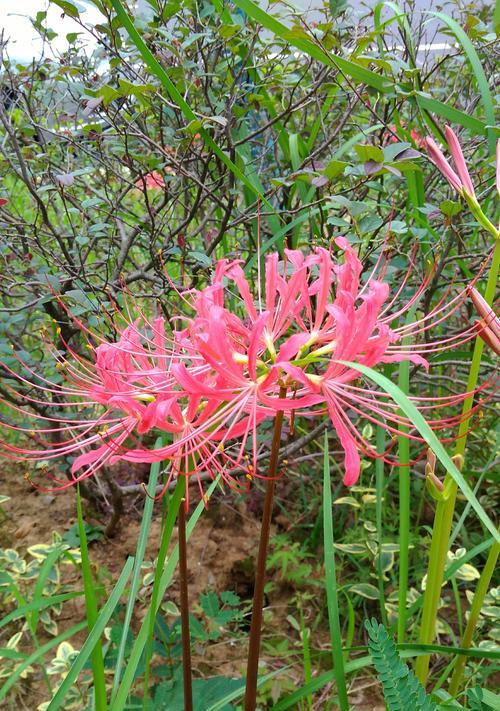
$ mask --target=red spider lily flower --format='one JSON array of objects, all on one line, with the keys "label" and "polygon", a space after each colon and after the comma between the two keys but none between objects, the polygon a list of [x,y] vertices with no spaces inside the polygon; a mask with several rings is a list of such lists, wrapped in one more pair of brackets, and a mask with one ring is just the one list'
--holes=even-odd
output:
[{"label": "red spider lily flower", "polygon": [[[37,421],[37,428],[16,426],[3,422],[3,427],[32,436],[39,445],[35,448],[18,447],[8,442],[1,442],[3,450],[11,457],[22,460],[49,460],[78,454],[72,465],[73,479],[66,482],[55,480],[56,488],[65,488],[90,476],[125,451],[127,439],[149,432],[160,416],[154,414],[151,402],[161,412],[164,400],[174,396],[176,384],[170,373],[170,364],[177,357],[164,336],[164,320],[160,318],[149,324],[152,335],[140,333],[137,323],[130,324],[122,330],[117,341],[113,343],[105,341],[103,337],[86,331],[101,344],[95,347],[88,343],[93,357],[83,357],[64,342],[65,353],[46,343],[49,352],[58,371],[64,377],[62,382],[43,377],[13,352],[19,368],[2,363],[4,370],[26,388],[21,394],[7,383],[6,387],[14,402],[4,399],[4,405]],[[22,400],[40,410],[53,409],[56,414],[50,415],[28,412],[15,403]],[[91,446],[90,452],[81,453]]]},{"label": "red spider lily flower", "polygon": [[454,161],[456,172],[452,168],[446,159],[444,155],[433,139],[428,136],[423,140],[432,161],[456,191],[463,196],[467,195],[475,198],[475,193],[466,164],[460,144],[455,134],[448,125],[445,129],[445,133],[449,148]]},{"label": "red spider lily flower", "polygon": [[162,190],[165,186],[165,182],[163,176],[157,171],[153,171],[141,177],[134,183],[135,187],[141,190],[150,189],[157,190]]},{"label": "red spider lily flower", "polygon": [[[426,339],[431,328],[441,325],[459,309],[466,296],[465,289],[452,297],[452,285],[431,312],[399,327],[398,323],[421,298],[433,276],[430,272],[412,297],[401,308],[395,306],[406,286],[412,266],[392,298],[388,284],[374,276],[385,273],[383,254],[368,278],[362,283],[362,262],[344,237],[335,241],[343,256],[341,264],[323,247],[308,255],[288,249],[281,264],[277,253],[267,256],[264,293],[258,288],[255,296],[239,261],[219,261],[210,285],[182,296],[194,310],[182,328],[168,332],[164,319],[149,320],[134,304],[120,313],[125,325],[112,343],[74,319],[90,341],[92,356],[84,358],[64,342],[64,353],[48,346],[64,379],[62,383],[43,378],[18,358],[21,373],[4,364],[6,371],[31,390],[21,396],[28,404],[46,406],[50,394],[58,416],[30,415],[48,426],[29,433],[40,443],[33,451],[4,442],[3,450],[18,459],[41,460],[76,454],[70,482],[54,481],[62,489],[93,474],[102,466],[120,460],[135,462],[171,461],[169,478],[183,474],[197,477],[202,495],[200,471],[221,475],[232,486],[239,487],[231,472],[241,466],[250,476],[258,475],[258,430],[263,421],[273,419],[277,411],[313,417],[327,413],[345,452],[345,484],[355,484],[360,474],[360,453],[377,456],[354,422],[358,414],[394,433],[407,427],[409,439],[421,441],[389,396],[374,389],[356,370],[339,362],[350,361],[372,367],[406,360],[427,368],[429,355],[442,352],[476,336],[474,325],[434,341]],[[412,398],[436,431],[447,430],[460,421],[458,416],[440,415],[470,393],[433,398]],[[164,432],[168,443],[158,449],[149,448],[144,435]],[[20,405],[9,405],[20,413]]]},{"label": "red spider lily flower", "polygon": [[[240,452],[236,459],[224,447],[228,431],[224,403],[215,394],[219,386],[210,370],[190,348],[188,356],[183,356],[175,341],[167,335],[164,318],[157,318],[150,322],[142,312],[140,320],[128,321],[129,315],[121,313],[125,325],[115,342],[108,341],[98,334],[91,332],[77,319],[73,319],[92,340],[101,342],[95,347],[91,346],[92,358],[83,358],[65,342],[65,356],[47,342],[47,347],[65,381],[61,384],[40,376],[17,356],[18,369],[2,364],[7,373],[29,388],[29,393],[20,393],[7,385],[7,390],[18,402],[21,397],[30,405],[56,408],[56,415],[48,416],[27,412],[6,399],[2,402],[17,413],[26,414],[37,422],[37,429],[2,423],[7,428],[33,437],[38,446],[27,448],[14,445],[6,441],[1,443],[2,449],[12,458],[25,461],[45,461],[75,455],[71,468],[72,478],[66,481],[52,476],[53,488],[43,490],[61,490],[80,482],[99,471],[105,465],[111,465],[119,460],[141,463],[171,461],[164,492],[172,479],[182,475],[197,478],[201,495],[205,499],[200,475],[203,471],[213,478],[219,474],[231,487],[240,491],[248,489],[249,480],[236,480],[230,473],[244,457]],[[173,374],[174,366],[179,367],[184,361],[190,365],[190,378],[196,379],[198,392],[190,393],[182,390]],[[170,443],[160,448],[151,448],[145,444],[143,436],[154,431],[157,435],[164,432]],[[245,418],[230,430],[234,438],[246,429]],[[94,414],[97,408],[102,411],[98,416]],[[52,396],[52,402],[47,402],[47,396]]]},{"label": "red spider lily flower", "polygon": [[[278,410],[310,416],[326,410],[345,452],[345,484],[357,482],[360,470],[360,451],[374,457],[373,451],[351,419],[350,412],[361,414],[395,434],[401,426],[411,427],[411,423],[405,418],[387,395],[358,385],[359,372],[340,363],[346,360],[369,366],[406,360],[428,368],[427,356],[446,350],[475,336],[475,328],[469,325],[462,333],[436,341],[425,341],[429,328],[442,323],[458,309],[465,297],[465,291],[443,300],[426,316],[400,327],[393,326],[420,298],[429,284],[430,274],[410,301],[394,312],[393,306],[405,285],[389,300],[389,285],[370,276],[365,285],[361,283],[362,263],[344,238],[336,241],[344,254],[344,264],[334,262],[329,252],[321,248],[306,257],[301,252],[288,250],[281,271],[277,253],[267,257],[265,279],[265,295],[259,294],[256,303],[240,263],[223,260],[217,266],[211,285],[190,295],[196,314],[180,337],[183,343],[189,343],[216,374],[219,380],[217,394],[225,403],[224,436],[229,440],[234,436],[253,434],[253,469],[257,464],[256,433],[258,423]],[[413,398],[426,415],[454,405],[464,398],[466,394],[432,399]],[[183,364],[172,368],[183,389],[196,393],[198,384]],[[437,430],[449,428],[459,421],[456,417],[440,417],[429,422]],[[241,315],[227,305],[232,293],[231,284],[235,285],[242,304]],[[402,345],[402,338],[413,340],[409,345]],[[285,398],[278,396],[281,389],[288,391]],[[417,435],[409,433],[411,439],[420,440]]]},{"label": "red spider lily flower", "polygon": [[446,126],[444,130],[449,149],[455,164],[456,171],[450,166],[443,153],[434,140],[428,135],[424,140],[424,144],[434,165],[438,168],[450,184],[452,188],[465,197],[467,195],[473,198],[476,197],[463,152],[457,137],[450,127]]},{"label": "red spider lily flower", "polygon": [[[460,144],[454,132],[448,126],[444,129],[449,148],[454,161],[456,172],[450,165],[432,138],[426,137],[424,142],[431,160],[446,178],[450,184],[465,201],[477,221],[496,239],[500,239],[500,232],[484,213],[477,199]],[[500,140],[497,145],[497,166],[496,170],[497,188],[500,193]]]},{"label": "red spider lily flower", "polygon": [[478,334],[487,345],[498,355],[500,355],[500,320],[492,309],[478,291],[474,288],[470,288],[469,293],[477,312],[481,316],[481,320],[474,323]]}]

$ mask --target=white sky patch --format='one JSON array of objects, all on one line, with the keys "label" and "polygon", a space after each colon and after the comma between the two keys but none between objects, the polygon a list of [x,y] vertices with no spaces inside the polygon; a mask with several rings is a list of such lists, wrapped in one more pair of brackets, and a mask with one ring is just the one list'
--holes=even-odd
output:
[{"label": "white sky patch", "polygon": [[[34,59],[38,60],[44,56],[54,58],[68,49],[67,34],[78,32],[82,33],[79,39],[84,40],[90,53],[95,46],[96,42],[89,34],[82,29],[74,19],[65,16],[61,8],[42,0],[0,0],[0,31],[3,31],[3,42],[7,41],[7,52],[11,60],[22,62],[29,62]],[[82,20],[87,24],[95,24],[103,21],[103,17],[93,5],[82,0],[72,0],[73,4],[79,9]],[[47,17],[42,24],[58,34],[50,42],[42,39],[32,24],[29,18],[35,18],[39,11],[47,11]]]}]

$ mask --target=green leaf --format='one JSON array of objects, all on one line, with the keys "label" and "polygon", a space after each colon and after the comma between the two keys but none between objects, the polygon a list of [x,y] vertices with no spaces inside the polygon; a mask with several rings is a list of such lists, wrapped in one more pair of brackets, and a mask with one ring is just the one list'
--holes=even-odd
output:
[{"label": "green leaf", "polygon": [[18,681],[25,670],[29,667],[38,662],[42,664],[44,655],[62,642],[84,630],[86,626],[86,622],[82,622],[65,631],[53,639],[37,648],[30,656],[26,656],[21,664],[19,664],[9,677],[5,684],[0,689],[0,700],[4,699],[9,691]]},{"label": "green leaf", "polygon": [[357,555],[361,555],[361,554],[365,555],[368,553],[367,548],[365,544],[360,544],[356,543],[350,544],[338,544],[336,543],[334,547],[337,549],[350,554]]},{"label": "green leaf", "polygon": [[379,596],[379,592],[377,588],[373,585],[368,583],[359,583],[354,585],[350,586],[349,591],[359,595],[368,599],[377,600]]},{"label": "green leaf", "polygon": [[449,200],[446,200],[440,203],[439,207],[442,213],[447,216],[450,217],[454,216],[460,213],[464,209],[460,203]]},{"label": "green leaf", "polygon": [[[136,548],[131,584],[128,596],[123,627],[117,654],[111,699],[113,700],[119,688],[123,663],[135,604],[141,581],[141,567],[143,563],[151,525],[154,502],[154,497],[161,466],[161,462],[156,462],[151,465],[147,490],[145,497],[141,525]],[[158,437],[155,444],[155,448],[160,448],[163,443],[162,437]]]},{"label": "green leaf", "polygon": [[[133,558],[128,558],[124,566],[117,582],[110,596],[100,612],[95,624],[72,665],[69,672],[62,682],[54,696],[47,707],[46,711],[56,711],[61,708],[67,693],[74,685],[79,674],[88,660],[96,644],[101,637],[113,613],[119,602],[125,588],[133,566]],[[87,623],[82,623],[78,630],[83,629]]]},{"label": "green leaf", "polygon": [[337,361],[361,372],[388,393],[399,406],[404,413],[414,425],[458,486],[477,514],[479,518],[495,539],[500,543],[500,534],[496,527],[489,517],[449,455],[420,412],[399,387],[383,375],[366,366],[348,361]]},{"label": "green leaf", "polygon": [[56,5],[61,8],[66,15],[70,17],[75,18],[79,17],[79,11],[77,7],[67,0],[52,0],[52,3]]},{"label": "green leaf", "polygon": [[[89,628],[89,632],[95,627],[98,616],[98,606],[94,580],[92,574],[87,542],[81,502],[80,489],[77,485],[77,495],[76,499],[77,507],[77,518],[79,534],[82,568],[82,572],[84,588],[87,619]],[[94,687],[94,694],[96,711],[106,711],[107,707],[102,644],[102,639],[98,637],[92,650],[91,655],[91,662]]]},{"label": "green leaf", "polygon": [[[177,88],[166,71],[154,56],[144,40],[137,30],[120,0],[110,0],[122,25],[139,51],[145,63],[160,81],[171,98],[189,121],[197,120],[198,118],[181,93]],[[274,208],[262,194],[257,190],[255,186],[219,146],[204,128],[200,127],[199,132],[205,143],[233,173],[256,197],[260,198],[263,204],[274,213]]]},{"label": "green leaf", "polygon": [[378,163],[384,163],[384,151],[379,147],[368,144],[359,144],[355,146],[355,150],[359,157],[361,161],[365,162],[370,161],[374,161]]},{"label": "green leaf", "polygon": [[348,7],[348,0],[329,0],[329,4],[330,12],[333,18],[337,17],[340,14]]},{"label": "green leaf", "polygon": [[215,618],[219,612],[219,603],[217,594],[212,591],[200,595],[200,604],[204,613],[209,617]]},{"label": "green leaf", "polygon": [[389,636],[383,625],[372,619],[371,621],[365,620],[365,626],[369,635],[369,647],[372,654],[374,665],[381,681],[387,706],[389,711],[437,711],[438,708],[426,694],[423,687],[408,666],[401,661],[394,642]]},{"label": "green leaf", "polygon": [[324,443],[323,484],[323,525],[325,572],[328,616],[335,678],[337,683],[337,694],[341,711],[349,711],[349,704],[345,677],[344,660],[342,652],[342,640],[340,623],[334,545],[330,468],[327,431],[325,432]]},{"label": "green leaf", "polygon": [[[150,607],[137,635],[129,657],[122,681],[115,698],[110,706],[110,711],[122,711],[125,706],[130,689],[134,681],[137,668],[148,640],[148,636],[151,614],[155,615],[160,604],[166,589],[172,579],[173,573],[178,562],[179,551],[177,544],[167,559],[158,588],[158,597],[154,610]],[[187,526],[186,533],[188,540],[201,514],[205,508],[205,501],[200,501],[190,518]],[[209,498],[220,481],[218,476],[211,484],[206,493]],[[50,708],[46,711],[55,711]]]},{"label": "green leaf", "polygon": [[[457,21],[442,12],[432,11],[427,11],[427,13],[441,19],[451,30],[463,48],[468,58],[474,74],[481,95],[487,124],[491,127],[495,126],[496,120],[494,103],[489,87],[489,83],[482,65],[475,49],[471,41],[464,30]],[[490,155],[494,155],[496,145],[495,134],[493,128],[487,128]]]},{"label": "green leaf", "polygon": [[[308,39],[295,39],[289,42],[309,56],[328,66],[335,66],[343,73],[357,81],[373,88],[382,93],[392,92],[399,88],[397,84],[362,66],[356,62],[325,52],[315,41],[312,36]],[[416,91],[412,94],[420,108],[435,113],[439,116],[453,122],[468,127],[474,134],[485,135],[486,128],[484,123],[465,113],[439,101],[420,91]],[[234,4],[250,17],[275,35],[282,38],[290,31],[287,27],[251,0],[234,0]]]}]

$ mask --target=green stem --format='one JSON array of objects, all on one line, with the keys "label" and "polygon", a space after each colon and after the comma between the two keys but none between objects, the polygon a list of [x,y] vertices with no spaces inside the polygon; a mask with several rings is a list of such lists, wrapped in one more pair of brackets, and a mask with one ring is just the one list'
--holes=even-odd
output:
[{"label": "green stem", "polygon": [[[457,491],[457,486],[451,475],[447,472],[444,483],[444,489],[447,493],[447,498],[437,503],[434,521],[429,557],[426,589],[424,595],[423,610],[419,638],[421,644],[430,644],[434,639],[439,601],[454,514]],[[473,393],[477,385],[484,343],[479,336],[475,341],[471,365],[468,378],[467,391],[471,393],[464,401],[462,411],[462,419],[458,433],[458,438],[455,454],[463,457],[465,451],[474,397]],[[490,306],[494,297],[500,266],[500,241],[496,241],[491,268],[484,296]],[[422,685],[426,684],[429,667],[429,654],[417,658],[415,672]]]},{"label": "green stem", "polygon": [[[283,418],[283,411],[279,410],[275,416],[274,427],[265,498],[261,526],[259,549],[257,559],[249,644],[244,711],[255,711],[257,698],[258,663],[259,659],[262,622],[266,564],[274,495],[275,481],[277,475],[279,451]],[[281,387],[279,395],[280,399],[285,398],[287,388]]]},{"label": "green stem", "polygon": [[[494,541],[489,553],[486,563],[479,580],[473,600],[468,621],[460,645],[462,648],[471,646],[474,632],[485,597],[488,591],[500,551],[500,544]],[[464,669],[466,661],[466,656],[460,655],[457,660],[449,687],[449,692],[453,697],[457,694]]]},{"label": "green stem", "polygon": [[[182,658],[183,670],[184,704],[184,711],[192,711],[193,707],[192,688],[191,657],[189,613],[189,604],[187,574],[186,510],[185,501],[182,501],[179,509],[178,520],[179,554],[180,603],[181,617]],[[187,483],[186,476],[182,476],[184,483],[184,497],[186,491]]]}]

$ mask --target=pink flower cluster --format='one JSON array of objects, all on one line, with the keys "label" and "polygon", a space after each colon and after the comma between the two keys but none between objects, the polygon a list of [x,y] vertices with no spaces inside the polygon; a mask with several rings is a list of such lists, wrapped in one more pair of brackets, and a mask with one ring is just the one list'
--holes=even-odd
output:
[{"label": "pink flower cluster", "polygon": [[[367,280],[362,280],[362,263],[345,238],[338,238],[336,257],[322,247],[307,255],[286,249],[283,261],[276,252],[267,256],[262,289],[253,290],[239,261],[219,260],[209,286],[180,295],[189,308],[189,315],[176,317],[172,329],[162,316],[151,320],[125,295],[125,306],[113,320],[119,336],[113,343],[73,318],[86,336],[91,356],[83,356],[65,342],[63,350],[47,343],[63,379],[51,382],[18,358],[19,367],[2,366],[24,386],[14,399],[24,398],[27,405],[50,404],[56,414],[43,416],[5,400],[6,405],[36,420],[37,429],[3,425],[28,434],[39,444],[29,449],[4,441],[3,449],[11,457],[28,460],[45,460],[74,455],[71,481],[54,479],[55,488],[65,488],[118,460],[133,462],[170,461],[168,481],[179,474],[196,476],[203,496],[199,473],[220,474],[230,485],[243,488],[258,471],[259,443],[257,433],[260,425],[282,409],[286,417],[328,417],[344,452],[345,484],[352,485],[359,479],[361,455],[377,456],[357,425],[358,414],[396,434],[403,425],[413,441],[420,437],[387,394],[378,390],[346,361],[371,367],[408,360],[418,367],[428,368],[428,356],[446,350],[476,335],[474,324],[437,341],[427,340],[430,328],[441,325],[460,308],[467,294],[448,291],[431,312],[408,323],[407,312],[418,304],[432,277],[430,273],[406,304],[397,307],[412,268],[392,296],[388,284],[374,275],[386,270],[383,254]],[[458,422],[457,417],[439,414],[463,399],[468,394],[413,399],[435,430],[448,429]],[[153,433],[164,435],[164,446],[155,449]]]}]

